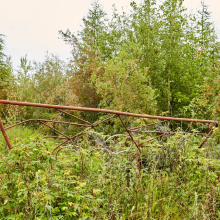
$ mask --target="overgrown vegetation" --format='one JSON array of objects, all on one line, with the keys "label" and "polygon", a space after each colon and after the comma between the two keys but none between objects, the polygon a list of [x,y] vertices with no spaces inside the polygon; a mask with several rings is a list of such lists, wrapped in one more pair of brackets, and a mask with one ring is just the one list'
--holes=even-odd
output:
[{"label": "overgrown vegetation", "polygon": [[[135,146],[127,152],[126,137],[118,137],[116,141],[111,141],[108,150],[95,150],[90,139],[94,137],[88,134],[78,141],[78,147],[69,147],[59,152],[57,159],[49,153],[54,146],[54,142],[47,142],[40,140],[40,135],[34,140],[32,135],[26,136],[27,132],[33,133],[33,131],[23,131],[19,139],[14,139],[14,148],[9,151],[1,144],[1,149],[0,168],[1,185],[0,192],[0,219],[216,219],[220,218],[219,207],[220,186],[219,188],[220,170],[220,146],[213,145],[214,139],[210,140],[206,148],[200,149],[193,142],[193,138],[185,136],[186,141],[183,145],[177,144],[182,136],[172,136],[168,141],[169,147],[154,147],[144,148],[142,154],[137,155]],[[13,135],[16,135],[19,131],[15,130]],[[215,137],[220,138],[216,131]]]},{"label": "overgrown vegetation", "polygon": [[[218,127],[214,129],[214,133],[203,148],[197,149],[202,139],[195,133],[208,131],[206,127],[201,128],[201,124],[173,124],[169,127],[161,126],[158,130],[193,131],[193,136],[181,133],[174,135],[169,134],[154,141],[139,152],[124,133],[124,129],[116,117],[77,139],[56,154],[50,153],[60,141],[41,139],[46,135],[57,135],[46,128],[42,129],[37,122],[29,122],[23,126],[7,130],[13,149],[8,151],[2,135],[0,138],[0,219],[220,219],[220,213],[220,144],[220,135]],[[132,10],[128,13],[119,14],[114,5],[112,17],[108,17],[98,1],[94,1],[87,15],[83,19],[84,27],[76,34],[66,31],[60,31],[63,40],[71,46],[72,58],[69,63],[60,60],[58,56],[46,54],[44,63],[30,62],[27,56],[22,57],[19,69],[13,71],[10,57],[6,57],[3,52],[4,44],[4,36],[0,34],[0,99],[5,99],[41,103],[104,108],[139,113],[218,120],[220,108],[219,42],[207,7],[203,0],[198,14],[191,14],[182,6],[183,0],[165,0],[161,3],[154,0],[146,0],[141,4],[131,3]],[[80,122],[57,111],[39,108],[8,106],[1,105],[1,115],[4,125],[10,125],[30,118],[53,119]],[[102,113],[76,112],[74,114],[92,123],[100,121],[105,117]],[[55,128],[72,136],[83,128],[71,128],[67,125],[51,125]],[[144,125],[152,121],[129,118],[125,123],[128,127]],[[138,135],[139,141],[146,141],[146,135]],[[151,133],[151,139],[156,136]],[[122,134],[114,136],[117,132]]]},{"label": "overgrown vegetation", "polygon": [[[112,17],[108,17],[103,8],[97,1],[93,2],[92,7],[83,19],[82,29],[76,34],[69,30],[60,32],[61,37],[71,47],[72,57],[69,63],[62,61],[56,56],[46,54],[45,62],[39,63],[29,61],[27,56],[21,58],[21,63],[19,69],[13,72],[11,66],[10,59],[5,60],[3,54],[3,40],[0,41],[1,63],[1,71],[5,71],[0,76],[3,95],[4,99],[38,102],[54,104],[79,105],[89,107],[96,107],[150,114],[165,114],[176,117],[201,117],[209,119],[217,119],[219,114],[219,43],[214,26],[210,21],[211,17],[208,7],[203,1],[197,14],[190,14],[183,6],[183,0],[164,0],[161,4],[155,0],[146,0],[138,6],[135,2],[131,3],[132,11],[118,14],[116,7],[113,7]],[[32,112],[21,109],[19,117],[23,118],[33,116]],[[7,112],[12,110],[4,110],[4,117],[11,115]],[[83,117],[92,117],[84,114]],[[92,119],[97,120],[98,116]]]}]

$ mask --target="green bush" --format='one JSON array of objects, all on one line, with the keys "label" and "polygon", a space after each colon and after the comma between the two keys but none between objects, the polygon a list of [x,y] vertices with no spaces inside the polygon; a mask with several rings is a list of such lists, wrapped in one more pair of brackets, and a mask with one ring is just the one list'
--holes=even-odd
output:
[{"label": "green bush", "polygon": [[85,135],[77,141],[77,146],[66,146],[57,156],[49,154],[55,146],[55,142],[42,142],[40,138],[34,139],[22,138],[13,143],[14,148],[10,151],[1,147],[2,154],[0,158],[0,219],[216,219],[220,218],[220,188],[219,181],[220,177],[219,146],[215,144],[217,140],[211,138],[206,147],[198,150],[198,146],[193,146],[194,140],[185,135],[186,142],[178,142],[183,136],[178,135],[167,138],[167,147],[142,147],[142,154],[137,154],[135,146],[127,145],[127,137],[120,136],[110,141],[104,146],[101,142],[96,147],[94,143],[95,133],[85,134]]}]

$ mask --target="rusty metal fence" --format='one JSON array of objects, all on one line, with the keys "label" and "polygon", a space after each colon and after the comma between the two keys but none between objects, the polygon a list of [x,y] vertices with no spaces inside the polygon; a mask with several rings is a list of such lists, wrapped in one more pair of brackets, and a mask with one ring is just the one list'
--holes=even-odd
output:
[{"label": "rusty metal fence", "polygon": [[[164,123],[172,121],[183,122],[193,122],[207,124],[207,128],[210,130],[206,133],[196,133],[196,135],[200,135],[205,136],[204,140],[200,143],[199,148],[200,148],[204,145],[208,138],[212,135],[214,127],[217,127],[218,125],[217,121],[209,120],[192,119],[157,116],[142,114],[137,114],[110,110],[91,108],[68,106],[54,105],[34,103],[24,102],[11,101],[7,100],[0,100],[0,103],[8,105],[33,106],[32,107],[50,108],[81,121],[81,124],[64,121],[60,121],[41,119],[33,119],[25,120],[16,124],[6,127],[5,128],[0,117],[0,128],[9,149],[13,148],[10,141],[6,131],[7,130],[19,125],[32,121],[36,121],[47,127],[62,136],[47,136],[45,137],[64,139],[64,141],[54,148],[50,154],[57,153],[66,147],[62,147],[68,143],[68,142],[76,140],[80,136],[103,123],[110,120],[115,117],[118,117],[122,125],[129,136],[131,141],[134,143],[140,153],[141,151],[141,147],[143,147],[145,143],[148,143],[165,135],[169,135],[178,133],[185,134],[194,134],[194,132],[182,132],[160,131],[145,131],[141,130],[142,128]],[[105,113],[109,116],[103,120],[95,124],[92,123],[74,115],[73,113],[66,112],[65,110],[81,111],[85,111],[101,113]],[[66,135],[54,128],[49,125],[48,126],[48,122],[52,123],[69,124],[67,125],[80,126],[85,127],[85,129],[71,137]],[[129,117],[152,119],[159,120],[159,121],[141,126],[128,128],[122,116]],[[134,139],[134,133],[156,133],[160,135],[154,137],[143,142],[139,143]]]}]

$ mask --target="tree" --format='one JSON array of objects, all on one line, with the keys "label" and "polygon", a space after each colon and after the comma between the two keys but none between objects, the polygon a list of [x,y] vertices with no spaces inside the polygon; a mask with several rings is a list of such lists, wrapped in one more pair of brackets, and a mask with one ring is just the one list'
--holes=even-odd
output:
[{"label": "tree", "polygon": [[1,63],[0,63],[2,66],[3,59],[5,56],[5,54],[3,52],[4,47],[4,43],[3,36],[5,35],[0,34],[0,59]]},{"label": "tree", "polygon": [[162,58],[164,65],[160,73],[155,77],[158,79],[156,85],[159,91],[158,103],[162,111],[169,111],[169,114],[176,116],[184,114],[184,110],[190,103],[193,98],[198,95],[203,78],[197,68],[199,64],[196,54],[198,42],[197,32],[191,27],[196,25],[193,16],[186,15],[186,9],[182,6],[183,0],[167,0],[160,6],[161,14],[160,21],[162,25],[160,31],[160,36],[159,40],[161,44]]},{"label": "tree", "polygon": [[[10,92],[8,94],[13,100],[30,102],[50,104],[59,105],[77,105],[77,98],[71,91],[69,87],[69,79],[68,72],[69,70],[67,64],[63,61],[60,60],[58,56],[50,55],[46,54],[44,61],[40,63],[28,61],[27,55],[21,58],[21,62],[18,70],[14,77],[14,81],[11,84]],[[27,107],[23,107],[21,108],[17,108],[13,114],[19,118],[43,118],[41,117],[49,118],[53,117],[54,112],[50,110],[46,109],[35,109]],[[13,108],[10,110],[14,111]]]},{"label": "tree", "polygon": [[60,31],[61,36],[66,42],[72,46],[73,59],[70,63],[72,70],[71,80],[72,88],[73,93],[79,98],[79,101],[82,106],[93,107],[98,107],[99,102],[100,98],[97,94],[93,84],[91,81],[91,76],[95,67],[98,54],[104,59],[105,56],[107,56],[107,44],[105,40],[105,33],[106,25],[105,27],[106,18],[106,14],[97,0],[92,3],[92,9],[90,9],[88,15],[83,18],[83,28],[77,35],[73,34],[68,30],[66,32]]},{"label": "tree", "polygon": [[7,90],[9,85],[10,76],[12,75],[12,67],[10,61],[10,57],[8,57],[3,53],[4,47],[4,41],[3,39],[4,35],[0,34],[0,98],[2,99],[6,99]]},{"label": "tree", "polygon": [[[72,73],[71,81],[74,94],[79,97],[80,102],[83,106],[94,107],[98,106],[124,109],[125,104],[120,107],[118,96],[125,103],[128,98],[128,92],[134,89],[130,83],[131,77],[128,77],[127,92],[123,93],[126,88],[122,88],[117,87],[118,82],[123,82],[123,74],[126,79],[128,71],[140,79],[133,80],[135,84],[148,87],[152,89],[152,95],[156,90],[157,96],[151,95],[156,99],[158,106],[158,113],[165,112],[173,116],[183,116],[190,117],[187,111],[193,99],[201,96],[204,83],[210,79],[218,60],[218,44],[216,41],[216,36],[209,20],[210,15],[206,7],[202,1],[202,10],[199,18],[192,14],[188,14],[182,4],[184,0],[166,0],[158,7],[156,0],[145,0],[142,4],[138,5],[134,2],[131,3],[132,11],[119,15],[115,6],[113,8],[112,18],[108,21],[104,12],[98,1],[94,2],[92,8],[83,20],[84,25],[82,30],[76,35],[68,31],[66,33],[60,32],[64,40],[72,46],[73,59],[71,63]],[[147,70],[147,78],[144,78]],[[122,95],[115,90],[118,89]],[[132,110],[131,105],[128,109]],[[140,107],[141,111],[145,108]],[[105,88],[102,86],[109,85]],[[136,106],[133,102],[132,106]],[[183,115],[187,112],[188,115]]]},{"label": "tree", "polygon": [[[139,68],[137,64],[137,60],[132,57],[132,55],[122,48],[117,57],[115,57],[108,61],[109,62],[99,60],[101,61],[98,69],[97,67],[92,76],[92,79],[98,93],[102,99],[101,103],[101,107],[113,109],[121,111],[125,111],[146,114],[155,114],[157,109],[155,98],[155,92],[150,86],[147,68],[143,71]],[[133,45],[133,50],[137,50],[138,45]]]},{"label": "tree", "polygon": [[[210,21],[211,17],[211,13],[208,10],[208,6],[201,0],[201,10],[198,11],[197,24],[195,28],[197,30],[198,38],[197,50],[196,54],[197,60],[197,70],[199,73],[200,79],[200,87],[199,92],[195,98],[191,102],[190,107],[197,115],[197,117],[201,117],[209,119],[211,118],[215,119],[219,116],[220,112],[219,105],[220,101],[219,90],[219,77],[220,73],[219,62],[219,55],[220,44],[217,38],[214,26]],[[190,111],[190,109],[187,110]]]}]

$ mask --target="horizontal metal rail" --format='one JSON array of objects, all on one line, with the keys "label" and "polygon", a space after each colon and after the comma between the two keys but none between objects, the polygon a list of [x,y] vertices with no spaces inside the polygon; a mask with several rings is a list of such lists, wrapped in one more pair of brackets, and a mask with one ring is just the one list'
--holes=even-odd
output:
[{"label": "horizontal metal rail", "polygon": [[90,125],[84,124],[80,124],[68,122],[60,121],[49,120],[41,119],[29,119],[18,123],[5,128],[5,130],[12,128],[18,125],[20,125],[26,123],[30,121],[36,121],[41,122],[39,121],[48,122],[57,123],[64,124],[75,125],[80,126],[91,127]]},{"label": "horizontal metal rail", "polygon": [[[69,122],[51,120],[41,119],[32,119],[26,120],[10,126],[6,128],[4,128],[3,124],[0,117],[0,128],[2,132],[6,142],[10,150],[12,147],[10,141],[7,135],[6,130],[25,123],[31,121],[36,121],[40,122],[44,126],[49,128],[55,132],[60,134],[63,137],[51,136],[46,136],[42,138],[52,138],[65,139],[65,141],[60,144],[53,149],[52,154],[56,151],[58,152],[66,147],[59,148],[66,144],[70,141],[76,141],[78,137],[86,132],[99,125],[111,119],[116,116],[118,117],[129,136],[131,140],[136,146],[139,152],[141,152],[139,147],[146,143],[147,143],[165,135],[175,134],[179,133],[184,134],[205,135],[206,137],[198,147],[202,147],[213,132],[213,127],[209,125],[211,124],[217,127],[218,125],[217,121],[209,120],[195,119],[179,118],[149,115],[145,114],[138,114],[111,110],[92,108],[69,106],[54,105],[35,103],[25,102],[21,102],[5,100],[0,100],[0,103],[4,104],[25,106],[36,107],[51,108],[56,110],[61,113],[65,114],[78,120],[86,124],[81,124]],[[162,123],[168,122],[171,121],[192,122],[201,123],[205,123],[209,124],[208,128],[210,129],[209,134],[203,133],[176,132],[166,131],[143,131],[138,129]],[[95,112],[110,114],[112,115],[95,124],[93,124],[83,119],[62,110],[86,111]],[[79,126],[87,127],[86,129],[78,133],[71,137],[68,136],[47,124],[48,123],[58,123]],[[151,119],[164,120],[157,122],[137,127],[130,128],[128,129],[125,123],[122,118],[122,116],[145,118]],[[161,134],[142,143],[138,143],[134,138],[133,133],[156,133]]]},{"label": "horizontal metal rail", "polygon": [[40,107],[58,109],[74,110],[79,111],[84,111],[99,112],[111,114],[122,115],[136,117],[145,118],[149,118],[153,119],[178,121],[192,122],[209,123],[209,124],[212,123],[217,124],[217,122],[212,120],[191,119],[183,118],[166,117],[162,116],[156,116],[143,114],[139,114],[124,112],[111,110],[92,108],[79,107],[71,106],[51,105],[47,104],[43,104],[26,102],[21,102],[5,100],[0,100],[0,103],[5,104],[16,105],[27,106]]}]

